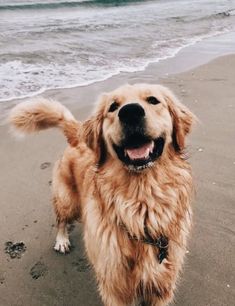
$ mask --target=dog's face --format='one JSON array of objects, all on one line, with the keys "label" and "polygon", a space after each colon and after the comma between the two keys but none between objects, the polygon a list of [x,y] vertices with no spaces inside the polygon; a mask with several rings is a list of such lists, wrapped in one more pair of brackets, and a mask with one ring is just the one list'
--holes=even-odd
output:
[{"label": "dog's face", "polygon": [[135,84],[137,85],[125,85],[110,93],[103,95],[100,100],[96,114],[84,124],[85,140],[89,147],[96,151],[99,163],[104,163],[108,154],[122,162],[124,166],[131,170],[140,171],[153,165],[156,160],[163,154],[166,146],[172,146],[177,153],[184,149],[184,140],[185,136],[190,130],[193,119],[193,115],[188,109],[178,102],[168,89],[159,85]]}]

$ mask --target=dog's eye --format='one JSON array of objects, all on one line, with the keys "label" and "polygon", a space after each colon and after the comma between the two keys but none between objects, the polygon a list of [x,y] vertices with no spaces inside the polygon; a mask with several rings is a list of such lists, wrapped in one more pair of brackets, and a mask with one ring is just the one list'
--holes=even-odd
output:
[{"label": "dog's eye", "polygon": [[115,100],[110,106],[109,110],[107,111],[109,112],[113,112],[118,109],[119,105]]},{"label": "dog's eye", "polygon": [[146,98],[146,101],[150,104],[151,104],[155,105],[160,103],[160,102],[157,98],[153,96],[150,96]]}]

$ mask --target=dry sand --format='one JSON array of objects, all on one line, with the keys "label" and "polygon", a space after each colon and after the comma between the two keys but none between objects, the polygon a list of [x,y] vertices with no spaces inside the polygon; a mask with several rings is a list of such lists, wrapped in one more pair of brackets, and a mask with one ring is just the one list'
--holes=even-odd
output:
[{"label": "dry sand", "polygon": [[[0,306],[21,305],[28,306],[46,305],[67,306],[97,306],[101,305],[96,289],[93,273],[88,267],[84,254],[81,226],[77,224],[71,231],[71,236],[74,247],[70,255],[63,256],[54,252],[53,247],[56,231],[53,210],[50,200],[50,183],[53,164],[63,151],[66,145],[64,137],[57,131],[48,131],[29,137],[22,141],[16,141],[8,134],[8,127],[4,126],[0,128],[1,149],[0,154],[0,203],[1,207],[0,220],[1,227],[0,236]],[[194,216],[195,224],[189,247],[184,271],[176,296],[175,306],[234,306],[235,296],[235,224],[234,220],[235,184],[235,63],[235,54],[218,59],[183,74],[170,76],[160,81],[175,92],[183,102],[191,108],[199,118],[201,122],[195,130],[189,141],[189,150],[194,169],[197,194],[194,206]],[[68,105],[79,119],[84,119],[90,111],[90,105],[97,93],[107,89],[107,82],[70,90],[49,92],[48,95],[57,97],[62,102],[79,99],[80,103]],[[26,247],[20,252],[22,246],[18,246],[18,258],[12,258],[4,249],[7,241],[18,242],[23,241]],[[115,87],[115,77],[111,83],[108,87]],[[155,73],[149,69],[149,75]],[[136,81],[134,76],[130,82]]]}]

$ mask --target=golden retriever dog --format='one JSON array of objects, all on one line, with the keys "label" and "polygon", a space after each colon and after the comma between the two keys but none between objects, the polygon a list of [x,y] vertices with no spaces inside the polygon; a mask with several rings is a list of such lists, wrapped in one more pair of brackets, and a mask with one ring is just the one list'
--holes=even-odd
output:
[{"label": "golden retriever dog", "polygon": [[70,246],[67,224],[75,220],[81,220],[84,226],[84,239],[87,255],[95,271],[99,290],[104,305],[109,306],[146,305],[150,306],[167,305],[172,301],[178,275],[181,270],[186,248],[187,238],[190,232],[192,212],[190,206],[193,190],[191,168],[185,157],[185,136],[190,132],[194,117],[187,107],[181,104],[168,89],[160,85],[137,84],[124,86],[101,96],[94,114],[86,121],[82,123],[75,120],[71,113],[60,103],[43,99],[19,104],[11,111],[10,120],[15,128],[25,134],[57,126],[63,131],[69,144],[62,157],[55,165],[53,175],[53,202],[58,223],[58,232],[54,249],[62,253],[69,252]]}]

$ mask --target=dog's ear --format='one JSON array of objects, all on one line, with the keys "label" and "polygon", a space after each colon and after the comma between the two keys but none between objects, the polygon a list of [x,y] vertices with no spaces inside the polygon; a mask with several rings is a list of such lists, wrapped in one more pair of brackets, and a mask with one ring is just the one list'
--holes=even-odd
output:
[{"label": "dog's ear", "polygon": [[83,125],[83,139],[86,144],[89,148],[95,152],[96,158],[96,162],[98,166],[98,167],[104,164],[106,157],[107,153],[102,129],[103,124],[105,100],[105,96],[102,96],[99,101],[98,107],[94,115],[92,115],[90,119],[86,120]]},{"label": "dog's ear", "polygon": [[185,138],[188,133],[190,133],[193,123],[197,120],[195,115],[184,105],[178,101],[178,100],[169,89],[165,88],[163,88],[163,94],[164,98],[167,103],[170,114],[172,118],[173,123],[172,140],[172,144],[176,152],[181,152],[184,150],[185,146]]}]

